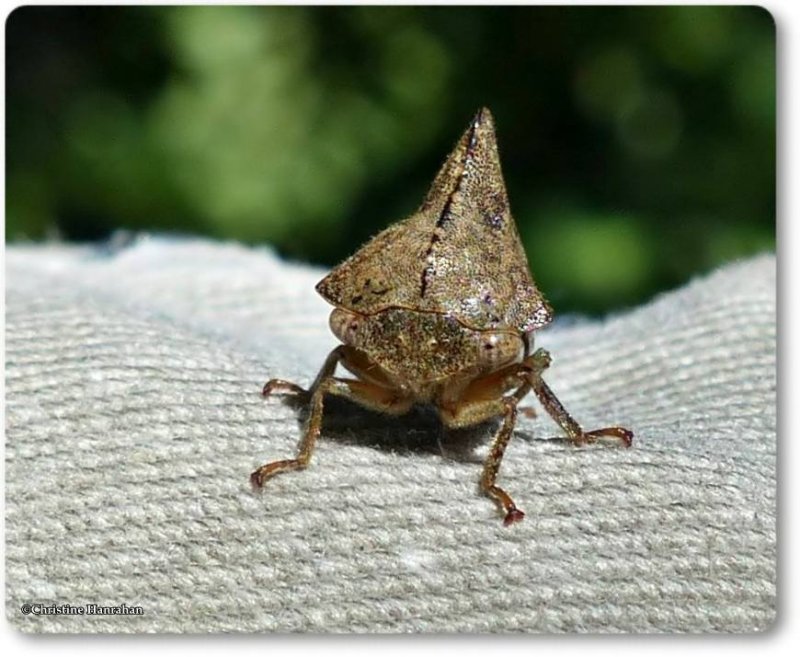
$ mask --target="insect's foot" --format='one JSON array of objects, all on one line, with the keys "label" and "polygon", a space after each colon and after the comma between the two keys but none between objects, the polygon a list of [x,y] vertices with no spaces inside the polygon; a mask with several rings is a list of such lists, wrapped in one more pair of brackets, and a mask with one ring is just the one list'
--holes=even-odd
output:
[{"label": "insect's foot", "polygon": [[306,395],[307,391],[300,386],[292,382],[280,379],[271,379],[264,384],[262,391],[262,396],[267,397],[273,394],[280,393],[296,395]]},{"label": "insect's foot", "polygon": [[525,516],[524,512],[520,510],[515,507],[508,510],[506,515],[503,521],[503,525],[507,527],[513,524],[522,520]]},{"label": "insect's foot", "polygon": [[261,476],[260,470],[255,470],[250,476],[250,482],[253,490],[260,490],[263,485],[263,480]]},{"label": "insect's foot", "polygon": [[596,442],[598,438],[605,437],[609,437],[618,439],[621,445],[627,448],[632,445],[634,435],[632,431],[622,427],[606,427],[608,428],[599,429],[584,433],[587,440],[584,442]]},{"label": "insect's foot", "polygon": [[610,438],[615,439],[619,445],[626,448],[631,447],[634,435],[633,432],[622,427],[608,427],[606,428],[585,432],[569,437],[569,441],[575,446],[582,446],[592,444],[599,442],[607,443],[608,441],[600,439]]},{"label": "insect's foot", "polygon": [[250,481],[254,489],[261,489],[266,481],[279,473],[303,469],[307,466],[309,460],[298,458],[271,462],[264,465],[259,468],[250,475]]}]

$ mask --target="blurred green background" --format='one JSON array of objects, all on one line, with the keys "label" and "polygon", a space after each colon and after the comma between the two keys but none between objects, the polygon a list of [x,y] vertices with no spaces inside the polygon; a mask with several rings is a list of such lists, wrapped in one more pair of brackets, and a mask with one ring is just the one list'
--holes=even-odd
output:
[{"label": "blurred green background", "polygon": [[536,280],[558,311],[598,313],[635,304],[729,260],[775,247],[775,27],[767,11],[752,7],[194,7],[22,7],[7,21],[6,240],[99,240],[120,228],[200,234],[274,246],[285,256],[333,266],[373,234],[416,209],[437,169],[480,105],[493,110],[510,198]]}]

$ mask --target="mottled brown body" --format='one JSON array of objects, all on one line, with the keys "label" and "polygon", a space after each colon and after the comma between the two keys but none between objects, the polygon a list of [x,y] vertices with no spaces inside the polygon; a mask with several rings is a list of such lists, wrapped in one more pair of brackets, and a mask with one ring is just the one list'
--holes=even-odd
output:
[{"label": "mottled brown body", "polygon": [[360,375],[374,378],[379,374],[382,380],[391,382],[392,387],[419,402],[430,402],[440,406],[446,398],[456,396],[471,380],[522,359],[524,343],[518,332],[480,331],[468,328],[452,316],[429,312],[420,312],[397,308],[391,308],[369,316],[361,315],[340,309],[334,310],[331,316],[331,330],[340,340],[365,354],[372,361],[371,370]]},{"label": "mottled brown body", "polygon": [[[529,354],[533,331],[552,321],[552,310],[535,285],[508,205],[491,113],[480,110],[437,175],[421,207],[413,216],[384,230],[322,280],[316,290],[335,307],[330,319],[331,329],[343,344],[332,351],[308,392],[288,381],[273,379],[264,386],[264,396],[279,390],[308,395],[312,409],[297,458],[265,464],[250,477],[257,488],[276,473],[307,467],[321,426],[324,395],[342,396],[371,409],[398,416],[418,403],[432,404],[448,427],[470,426],[495,417],[503,416],[481,478],[481,488],[503,508],[507,525],[524,517],[511,498],[495,483],[503,453],[513,431],[519,402],[531,389],[574,444],[582,444],[610,435],[629,447],[633,436],[626,428],[612,427],[586,432],[569,415],[540,376],[550,363],[550,355],[541,349]],[[334,377],[339,363],[356,378]]]}]

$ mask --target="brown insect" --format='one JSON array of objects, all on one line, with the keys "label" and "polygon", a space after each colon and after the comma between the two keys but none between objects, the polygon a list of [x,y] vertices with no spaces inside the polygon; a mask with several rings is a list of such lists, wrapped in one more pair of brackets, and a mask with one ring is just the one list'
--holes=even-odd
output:
[{"label": "brown insect", "polygon": [[[255,488],[277,473],[305,468],[309,463],[321,428],[324,395],[342,396],[367,408],[391,415],[403,415],[415,404],[433,404],[446,427],[461,428],[503,416],[482,472],[481,488],[503,508],[506,526],[524,517],[510,496],[495,483],[502,458],[514,428],[519,402],[532,390],[573,444],[589,444],[606,435],[629,447],[633,432],[616,426],[586,432],[568,413],[542,378],[552,359],[543,348],[531,353],[532,333],[550,323],[553,311],[534,283],[510,210],[498,154],[492,115],[486,108],[480,110],[438,173],[419,210],[410,217],[385,229],[316,285],[317,292],[335,307],[330,316],[330,329],[342,343],[329,354],[309,391],[282,379],[271,379],[263,388],[264,397],[279,391],[307,396],[312,406],[297,458],[267,463],[250,475]],[[355,378],[334,377],[337,364],[348,370]]]}]

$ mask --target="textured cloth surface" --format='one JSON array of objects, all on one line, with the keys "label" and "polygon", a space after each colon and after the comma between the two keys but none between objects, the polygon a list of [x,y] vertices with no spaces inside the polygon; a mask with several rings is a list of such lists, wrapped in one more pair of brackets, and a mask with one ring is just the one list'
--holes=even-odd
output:
[{"label": "textured cloth surface", "polygon": [[[754,632],[768,628],[776,613],[776,372],[775,259],[769,255],[733,264],[636,310],[599,322],[559,322],[535,337],[555,359],[546,378],[564,404],[587,429],[621,423],[637,433],[633,448],[569,446],[531,396],[538,418],[521,417],[498,479],[527,515],[523,522],[503,528],[498,510],[477,488],[492,426],[446,434],[426,412],[390,419],[332,399],[311,468],[275,478],[259,494],[250,490],[249,472],[266,461],[294,455],[305,411],[280,398],[261,398],[262,382],[275,375],[309,385],[335,341],[327,329],[328,306],[313,291],[323,271],[282,263],[268,251],[204,242],[144,238],[118,251],[66,246],[13,246],[6,251],[6,534],[7,614],[13,625],[31,632],[332,631]],[[34,602],[53,604],[141,605],[143,616],[24,616],[19,607]]]}]

